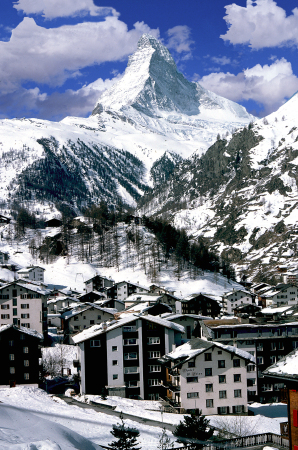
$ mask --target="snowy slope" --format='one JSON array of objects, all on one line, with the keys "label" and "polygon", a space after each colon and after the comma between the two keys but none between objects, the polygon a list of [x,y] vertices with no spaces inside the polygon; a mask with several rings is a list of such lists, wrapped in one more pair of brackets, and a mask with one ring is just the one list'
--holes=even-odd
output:
[{"label": "snowy slope", "polygon": [[[238,131],[232,137],[216,142],[203,156],[193,155],[189,160],[182,162],[168,183],[142,200],[141,213],[158,214],[162,207],[163,215],[165,211],[177,227],[185,227],[192,236],[203,235],[226,258],[238,264],[239,271],[244,271],[249,267],[249,272],[255,274],[260,271],[260,264],[264,265],[261,271],[267,271],[278,264],[285,264],[296,267],[297,261],[297,230],[296,223],[298,219],[298,132],[296,116],[298,105],[298,93],[276,112],[263,119],[256,121],[253,125]],[[173,211],[171,205],[183,205],[179,211]]]}]

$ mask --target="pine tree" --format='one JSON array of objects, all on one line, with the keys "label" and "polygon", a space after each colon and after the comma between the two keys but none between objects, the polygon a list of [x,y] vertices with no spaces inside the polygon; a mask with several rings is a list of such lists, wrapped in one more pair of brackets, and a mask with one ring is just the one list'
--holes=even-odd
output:
[{"label": "pine tree", "polygon": [[120,416],[121,420],[121,424],[112,425],[112,429],[111,434],[118,440],[116,440],[109,444],[111,448],[119,450],[139,450],[142,448],[135,445],[138,445],[137,439],[140,434],[136,428],[132,428],[125,426],[122,414]]},{"label": "pine tree", "polygon": [[209,427],[209,420],[204,417],[201,413],[201,411],[197,409],[196,411],[189,416],[184,416],[184,421],[179,423],[179,424],[174,431],[173,434],[177,439],[177,442],[187,445],[189,450],[197,450],[203,448],[203,442],[210,438],[213,434],[213,429]]}]

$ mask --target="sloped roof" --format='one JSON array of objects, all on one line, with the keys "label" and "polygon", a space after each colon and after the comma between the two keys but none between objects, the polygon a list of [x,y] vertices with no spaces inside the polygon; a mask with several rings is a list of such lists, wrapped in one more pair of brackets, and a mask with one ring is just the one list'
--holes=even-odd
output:
[{"label": "sloped roof", "polygon": [[233,346],[228,345],[224,345],[220,343],[211,341],[207,341],[199,338],[194,338],[188,342],[178,347],[173,351],[164,356],[165,358],[170,360],[175,361],[183,360],[183,363],[195,357],[209,349],[216,347],[220,348],[241,358],[247,361],[254,363],[256,362],[255,358],[249,353],[243,350]]},{"label": "sloped roof", "polygon": [[143,316],[138,314],[131,313],[125,317],[123,317],[118,320],[114,320],[109,323],[95,325],[89,328],[84,330],[80,333],[77,334],[72,337],[73,340],[76,344],[97,336],[119,327],[124,326],[139,319],[146,320],[174,330],[179,332],[184,333],[184,327],[159,317],[148,315]]},{"label": "sloped roof", "polygon": [[15,325],[11,324],[8,324],[0,326],[0,333],[1,333],[9,329],[9,328],[13,328],[18,331],[29,335],[35,337],[39,339],[43,339],[43,335],[35,330],[33,329],[20,326],[19,327]]},{"label": "sloped roof", "polygon": [[290,380],[298,380],[298,349],[295,349],[290,353],[282,358],[276,363],[270,366],[265,370],[263,372],[264,375],[270,376],[276,378],[280,378]]}]

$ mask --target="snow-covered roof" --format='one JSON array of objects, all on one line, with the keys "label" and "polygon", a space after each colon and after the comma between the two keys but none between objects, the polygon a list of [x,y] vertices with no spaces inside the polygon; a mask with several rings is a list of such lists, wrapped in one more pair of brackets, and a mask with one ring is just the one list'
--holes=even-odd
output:
[{"label": "snow-covered roof", "polygon": [[285,305],[287,306],[276,307],[274,308],[270,307],[264,308],[261,310],[262,314],[269,314],[269,315],[277,313],[282,313],[288,310],[293,308],[293,306]]},{"label": "snow-covered roof", "polygon": [[145,302],[150,303],[155,302],[162,298],[163,296],[164,295],[156,294],[149,294],[136,293],[129,295],[125,300],[125,302],[131,302],[129,301],[136,302]]},{"label": "snow-covered roof", "polygon": [[[215,319],[212,324],[206,324],[207,326],[211,328],[216,327],[216,329],[237,328],[274,328],[279,327],[282,325],[280,324],[273,323],[267,324],[241,324],[227,325],[229,324],[217,325],[216,326]],[[282,326],[298,326],[298,322],[290,322],[288,323],[283,323]]]},{"label": "snow-covered roof", "polygon": [[183,302],[187,302],[195,298],[200,295],[201,295],[207,298],[215,301],[220,302],[222,301],[222,297],[218,295],[217,295],[201,292],[197,293],[195,293],[191,294],[184,298],[183,297]]},{"label": "snow-covered roof", "polygon": [[119,327],[124,326],[139,319],[146,320],[174,330],[183,333],[185,332],[184,327],[159,317],[148,315],[143,316],[138,314],[131,313],[126,316],[122,317],[118,320],[114,320],[110,322],[93,326],[89,328],[84,330],[80,333],[77,334],[72,337],[73,340],[76,344],[114,329]]},{"label": "snow-covered roof", "polygon": [[160,317],[165,318],[168,320],[175,320],[181,318],[192,318],[196,320],[212,320],[212,317],[203,316],[201,315],[191,314],[173,313],[164,313],[160,315],[162,316]]},{"label": "snow-covered roof", "polygon": [[69,320],[72,317],[82,313],[88,310],[93,309],[103,312],[110,313],[108,314],[114,315],[119,310],[112,308],[103,308],[97,305],[91,304],[84,304],[87,306],[80,308],[81,309],[76,308],[72,310],[64,312],[62,315],[62,316],[65,320]]},{"label": "snow-covered roof", "polygon": [[265,370],[263,372],[264,375],[286,379],[296,379],[298,382],[298,349],[296,349],[290,353],[282,358],[276,363],[270,366]]},{"label": "snow-covered roof", "polygon": [[42,339],[43,339],[43,335],[35,330],[33,329],[20,326],[19,327],[15,325],[11,324],[8,324],[0,326],[0,334],[10,328],[14,328],[16,330],[24,333],[37,338]]},{"label": "snow-covered roof", "polygon": [[250,295],[252,294],[247,290],[243,289],[232,289],[234,290],[224,293],[224,295],[222,296],[226,297],[224,296],[229,296],[238,292],[242,292]]},{"label": "snow-covered roof", "polygon": [[30,273],[32,271],[36,269],[40,269],[44,271],[47,270],[42,267],[38,266],[33,266],[25,268],[24,268],[17,271],[17,273]]},{"label": "snow-covered roof", "polygon": [[19,280],[17,281],[11,282],[6,284],[2,286],[0,286],[0,290],[4,289],[12,285],[17,285],[28,290],[39,293],[42,295],[49,295],[51,291],[46,289],[41,289],[41,287],[35,284],[28,283],[26,282],[22,282]]},{"label": "snow-covered roof", "polygon": [[208,341],[198,338],[194,338],[188,342],[178,347],[173,351],[167,354],[165,357],[173,361],[178,361],[182,359],[184,360],[183,362],[187,361],[195,357],[209,349],[215,346],[221,348],[229,353],[233,353],[239,357],[248,361],[254,363],[256,362],[255,358],[249,353],[236,347],[228,345],[224,345],[220,343],[216,342]]},{"label": "snow-covered roof", "polygon": [[136,287],[143,289],[149,292],[149,288],[146,286],[140,285],[139,283],[135,283],[128,281],[123,281],[115,283],[113,287],[116,286],[122,285],[125,284],[129,284]]}]

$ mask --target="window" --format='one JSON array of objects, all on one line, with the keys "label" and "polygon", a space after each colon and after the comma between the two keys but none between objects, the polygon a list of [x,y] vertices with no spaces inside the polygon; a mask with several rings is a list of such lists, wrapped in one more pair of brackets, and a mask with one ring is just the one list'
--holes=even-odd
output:
[{"label": "window", "polygon": [[278,344],[278,348],[279,350],[283,350],[284,348],[284,343],[283,342],[279,342]]},{"label": "window", "polygon": [[118,360],[113,360],[112,363],[113,366],[118,365]]},{"label": "window", "polygon": [[21,334],[20,336],[20,340],[25,340],[25,336],[26,338],[25,334]]},{"label": "window", "polygon": [[29,309],[29,304],[21,304],[21,309]]},{"label": "window", "polygon": [[10,305],[8,304],[2,304],[1,307],[1,309],[5,309],[6,310],[10,308]]},{"label": "window", "polygon": [[161,366],[157,365],[150,365],[149,368],[149,372],[161,372]]},{"label": "window", "polygon": [[148,382],[149,386],[158,386],[160,383],[159,379],[148,379]]},{"label": "window", "polygon": [[233,413],[241,413],[245,411],[244,409],[244,405],[235,405],[237,406],[233,406]]},{"label": "window", "polygon": [[15,367],[10,367],[10,374],[15,374]]},{"label": "window", "polygon": [[12,340],[9,341],[9,346],[13,346],[14,345],[14,341]]},{"label": "window", "polygon": [[130,367],[125,367],[124,370],[124,374],[134,373],[138,373],[139,371],[138,367],[136,366],[132,366]]},{"label": "window", "polygon": [[137,356],[137,352],[132,352],[128,353],[124,353],[124,360],[126,360],[137,359],[138,355]]},{"label": "window", "polygon": [[15,359],[15,355],[13,354],[9,354],[9,360],[12,361]]},{"label": "window", "polygon": [[29,319],[30,317],[30,315],[28,314],[21,314],[21,318],[24,319]]},{"label": "window", "polygon": [[241,382],[241,374],[234,374],[234,382]]},{"label": "window", "polygon": [[97,320],[101,320],[101,315],[98,315],[97,318]]},{"label": "window", "polygon": [[188,368],[192,368],[195,367],[195,361],[192,361],[188,362]]},{"label": "window", "polygon": [[226,383],[226,375],[219,375],[219,383]]},{"label": "window", "polygon": [[263,357],[257,357],[257,364],[260,365],[264,363],[264,361]]},{"label": "window", "polygon": [[259,351],[263,351],[263,343],[258,343],[257,346],[257,350]]},{"label": "window", "polygon": [[273,356],[270,356],[270,364],[272,364],[276,363],[277,358],[274,354]]},{"label": "window", "polygon": [[160,337],[148,337],[147,340],[147,344],[150,345],[156,344],[160,344]]},{"label": "window", "polygon": [[124,339],[124,345],[137,345],[137,340],[136,338],[133,338],[129,339]]},{"label": "window", "polygon": [[235,390],[234,391],[234,397],[237,398],[242,397],[241,392],[241,390],[239,389]]},{"label": "window", "polygon": [[222,414],[228,414],[229,412],[229,407],[225,406],[221,407],[216,408],[218,409],[218,413],[219,415]]},{"label": "window", "polygon": [[29,352],[29,348],[27,347],[23,347],[23,353],[28,353]]},{"label": "window", "polygon": [[80,318],[76,315],[75,317],[74,315],[74,321],[78,321],[79,319]]},{"label": "window", "polygon": [[212,368],[205,368],[205,376],[212,376]]},{"label": "window", "polygon": [[17,298],[13,298],[13,306],[17,306]]},{"label": "window", "polygon": [[221,354],[222,354],[222,351],[221,350],[216,353]]},{"label": "window", "polygon": [[199,398],[199,392],[190,392],[192,393],[187,393],[187,398]]},{"label": "window", "polygon": [[213,384],[206,384],[205,387],[206,392],[213,392]]},{"label": "window", "polygon": [[233,367],[236,368],[240,367],[240,359],[233,359]]},{"label": "window", "polygon": [[90,319],[90,325],[94,325],[95,324],[95,320],[94,319]]},{"label": "window", "polygon": [[252,364],[248,364],[247,367],[247,372],[251,372],[255,371],[255,366]]},{"label": "window", "polygon": [[101,347],[101,343],[100,340],[90,340],[90,347]]},{"label": "window", "polygon": [[219,391],[219,398],[222,399],[226,399],[227,397],[227,392],[226,390],[223,390]]},{"label": "window", "polygon": [[112,352],[117,351],[118,351],[118,347],[116,346],[112,346]]},{"label": "window", "polygon": [[30,328],[30,323],[21,323],[21,326],[26,328]]},{"label": "window", "polygon": [[8,314],[1,314],[1,319],[9,319],[10,317],[10,315]]},{"label": "window", "polygon": [[126,386],[131,388],[135,387],[138,387],[139,385],[139,381],[137,380],[131,380],[128,382],[128,386]]},{"label": "window", "polygon": [[204,354],[205,358],[205,361],[211,361],[212,359],[212,354],[210,353],[206,353]]},{"label": "window", "polygon": [[16,316],[17,314],[17,308],[13,308],[13,316]]},{"label": "window", "polygon": [[117,380],[118,378],[118,374],[113,374],[113,380]]},{"label": "window", "polygon": [[187,384],[188,383],[193,383],[198,382],[198,377],[196,376],[194,377],[186,377]]},{"label": "window", "polygon": [[218,360],[218,368],[225,368],[225,360]]},{"label": "window", "polygon": [[276,342],[271,342],[271,351],[275,351],[276,349]]},{"label": "window", "polygon": [[206,407],[209,408],[213,408],[213,399],[207,399],[206,402]]},{"label": "window", "polygon": [[148,358],[151,359],[156,358],[160,358],[160,351],[149,351],[148,354]]},{"label": "window", "polygon": [[29,360],[24,360],[24,366],[27,367],[29,366]]}]

